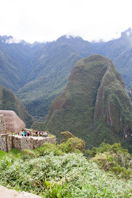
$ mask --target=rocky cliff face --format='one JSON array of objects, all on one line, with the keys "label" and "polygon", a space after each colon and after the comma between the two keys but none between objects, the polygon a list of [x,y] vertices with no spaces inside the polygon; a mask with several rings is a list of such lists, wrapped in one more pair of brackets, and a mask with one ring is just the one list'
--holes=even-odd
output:
[{"label": "rocky cliff face", "polygon": [[126,139],[130,136],[132,132],[131,115],[132,106],[128,95],[125,90],[124,85],[119,74],[115,70],[114,66],[110,60],[106,58],[99,55],[93,55],[88,58],[82,59],[78,62],[76,66],[73,70],[66,88],[62,95],[57,98],[53,104],[50,110],[45,124],[47,129],[52,131],[58,136],[58,132],[64,130],[68,130],[72,132],[76,135],[82,137],[87,141],[89,145],[97,145],[103,141],[110,142],[114,142],[121,141],[126,138]]},{"label": "rocky cliff face", "polygon": [[28,112],[27,112],[25,108],[19,100],[13,93],[13,92],[6,88],[0,87],[0,109],[3,110],[11,110],[15,111],[18,116],[20,116],[20,117],[26,124],[28,128],[32,123],[32,118]]}]

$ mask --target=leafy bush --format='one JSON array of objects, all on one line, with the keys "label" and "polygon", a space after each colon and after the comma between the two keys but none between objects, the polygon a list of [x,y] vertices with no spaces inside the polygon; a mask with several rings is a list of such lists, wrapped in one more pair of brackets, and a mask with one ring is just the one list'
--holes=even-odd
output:
[{"label": "leafy bush", "polygon": [[39,156],[43,156],[48,154],[52,152],[55,155],[63,155],[64,153],[77,152],[81,151],[82,153],[85,149],[85,142],[83,140],[72,135],[73,134],[67,131],[64,132],[62,132],[63,136],[65,136],[65,138],[64,138],[62,143],[60,144],[52,144],[46,143],[44,144],[40,147],[36,149],[37,152]]},{"label": "leafy bush", "polygon": [[71,193],[70,191],[69,193],[69,185],[67,184],[62,185],[55,183],[47,181],[44,182],[46,183],[44,183],[46,187],[46,193],[44,193],[44,197],[47,198],[64,198],[62,197],[69,198],[73,198],[72,194]]},{"label": "leafy bush", "polygon": [[63,149],[60,149],[59,145],[47,143],[44,144],[40,147],[36,149],[36,153],[37,152],[39,156],[44,156],[49,154],[52,153],[55,155],[62,155],[65,153],[61,150]]},{"label": "leafy bush", "polygon": [[[39,148],[32,150],[27,150],[21,151],[13,150],[8,153],[4,152],[0,152],[0,156],[5,156],[0,158],[0,184],[14,188],[21,191],[26,191],[34,193],[46,198],[103,198],[128,198],[132,196],[131,185],[132,187],[132,181],[130,177],[131,157],[126,150],[122,149],[119,144],[112,145],[102,144],[100,148],[94,148],[91,152],[93,156],[89,161],[82,153],[73,153],[79,150],[83,150],[85,145],[81,139],[74,137],[68,138],[68,140],[59,145],[51,144],[45,144]],[[110,171],[112,172],[105,172],[105,170]],[[118,175],[118,179],[114,174]],[[121,178],[125,178],[125,180]],[[93,154],[94,149],[94,156]]]},{"label": "leafy bush", "polygon": [[63,150],[62,151],[67,153],[70,152],[82,151],[82,153],[85,149],[85,143],[82,139],[75,137],[71,137],[73,138],[69,138],[66,142],[63,142],[62,145],[61,143],[59,147]]},{"label": "leafy bush", "polygon": [[62,131],[64,132],[60,132],[60,133],[62,137],[62,142],[65,141],[66,141],[70,138],[76,137],[70,132],[68,131]]},{"label": "leafy bush", "polygon": [[128,154],[128,153],[127,149],[122,148],[120,143],[110,144],[103,143],[98,147],[94,147],[91,149],[86,151],[85,154],[90,157],[94,157],[96,154],[105,152],[109,151],[107,152],[114,152],[115,153],[120,152],[126,154],[124,155]]},{"label": "leafy bush", "polygon": [[61,155],[56,157],[52,152],[50,154],[32,159],[25,160],[25,161],[18,159],[5,169],[1,169],[1,162],[0,165],[0,183],[7,186],[7,185],[18,190],[33,192],[42,196],[42,197],[53,198],[97,198],[101,197],[110,198],[127,198],[132,195],[130,190],[131,186],[131,180],[127,180],[127,183],[120,179],[116,179],[114,176],[106,174],[104,171],[99,169],[97,165],[93,162],[89,160],[89,161],[81,154],[70,153]]},{"label": "leafy bush", "polygon": [[95,148],[95,147],[92,149],[85,152],[89,155],[87,156],[95,156],[91,159],[98,164],[100,168],[102,168],[106,171],[111,171],[115,173],[117,177],[121,177],[126,178],[126,179],[131,178],[131,171],[132,165],[131,156],[126,149],[123,149],[120,144],[114,144],[112,145],[108,144],[104,144],[104,143],[99,146],[101,147]]},{"label": "leafy bush", "polygon": [[38,154],[35,150],[25,149],[21,152],[21,154],[22,152],[21,157],[23,160],[30,159],[38,157]]}]

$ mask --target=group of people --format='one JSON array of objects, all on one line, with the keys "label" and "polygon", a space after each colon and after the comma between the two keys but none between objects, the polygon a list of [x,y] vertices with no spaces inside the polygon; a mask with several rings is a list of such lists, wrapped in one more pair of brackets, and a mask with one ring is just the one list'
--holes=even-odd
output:
[{"label": "group of people", "polygon": [[36,131],[35,134],[36,136],[40,136],[47,137],[48,136],[48,132],[46,131]]},{"label": "group of people", "polygon": [[24,130],[26,129],[22,129],[22,131],[20,133],[21,136],[30,136],[31,134],[31,132],[29,131]]},{"label": "group of people", "polygon": [[30,131],[25,129],[21,129],[23,130],[19,132],[18,135],[25,136],[32,136],[30,135],[35,136],[40,136],[47,137],[48,136],[48,132],[46,131],[38,131],[30,133],[32,132]]}]

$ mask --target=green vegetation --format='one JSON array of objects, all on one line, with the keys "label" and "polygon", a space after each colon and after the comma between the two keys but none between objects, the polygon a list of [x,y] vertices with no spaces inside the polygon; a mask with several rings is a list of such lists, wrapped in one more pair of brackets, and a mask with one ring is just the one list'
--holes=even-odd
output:
[{"label": "green vegetation", "polygon": [[26,105],[29,112],[36,118],[43,118],[47,113],[50,105],[56,96],[57,96],[62,92],[68,81],[68,78],[75,64],[80,58],[87,57],[93,54],[99,54],[108,57],[115,63],[118,70],[121,74],[127,86],[129,86],[132,82],[131,74],[132,70],[131,64],[132,60],[131,56],[132,52],[131,41],[132,36],[130,30],[126,30],[119,39],[115,39],[108,42],[89,42],[84,40],[79,37],[69,37],[63,36],[53,42],[41,43],[30,44],[25,42],[9,44],[6,40],[8,40],[13,37],[8,37],[6,36],[0,37],[0,85],[6,87],[13,89],[17,93],[21,99]]},{"label": "green vegetation", "polygon": [[79,137],[83,137],[89,147],[96,146],[103,142],[113,143],[116,142],[126,142],[129,138],[131,134],[132,128],[132,108],[130,99],[125,89],[119,74],[115,70],[114,66],[110,60],[106,58],[99,55],[94,55],[87,58],[82,59],[78,62],[73,70],[68,82],[67,86],[62,94],[56,98],[51,107],[48,115],[45,121],[44,125],[44,129],[48,130],[52,132],[60,139],[60,131],[69,130],[74,134]]},{"label": "green vegetation", "polygon": [[12,91],[6,88],[0,87],[0,109],[5,110],[11,110],[15,111],[18,116],[20,116],[21,119],[25,122],[27,127],[30,127],[32,123],[32,119],[31,115],[27,112],[24,106],[13,93]]},{"label": "green vegetation", "polygon": [[[128,178],[128,175],[127,171],[130,171],[131,164],[131,157],[126,150],[122,149],[120,145],[118,144],[111,145],[107,144],[103,144],[98,148],[94,148],[90,150],[85,151],[83,147],[83,153],[81,152],[82,148],[78,147],[77,145],[84,144],[82,140],[76,137],[71,137],[62,143],[57,145],[53,144],[45,144],[41,147],[34,150],[27,150],[21,151],[13,150],[8,153],[0,151],[0,184],[22,191],[26,191],[34,193],[46,198],[103,198],[129,198],[132,194],[131,189],[132,179],[130,174]],[[106,167],[106,163],[112,167],[112,162],[110,165],[110,156],[113,163],[114,164],[116,160],[116,167],[120,164],[122,168],[120,171],[115,168],[111,171]],[[105,154],[105,169],[104,166],[104,159],[101,163],[99,156]],[[72,149],[66,150],[66,144],[69,148],[69,141],[70,141]],[[118,159],[112,157],[114,153],[117,157],[118,155]],[[78,148],[73,149],[74,145]],[[87,155],[87,159],[83,154]]]},{"label": "green vegetation", "polygon": [[123,149],[120,144],[116,144],[116,143],[112,145],[108,144],[106,144],[102,143],[99,148],[97,148],[95,147],[90,150],[88,150],[86,151],[86,155],[93,158],[91,160],[95,162],[99,165],[99,167],[105,170],[105,171],[109,171],[114,173],[117,177],[126,178],[132,178],[132,167],[131,156],[126,149]]}]

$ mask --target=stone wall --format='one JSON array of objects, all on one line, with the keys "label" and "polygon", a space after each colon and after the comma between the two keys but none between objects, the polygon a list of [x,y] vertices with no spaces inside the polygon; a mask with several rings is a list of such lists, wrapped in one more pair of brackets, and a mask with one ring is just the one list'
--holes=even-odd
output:
[{"label": "stone wall", "polygon": [[30,149],[34,149],[41,146],[45,143],[47,142],[52,143],[56,143],[56,138],[54,137],[43,137],[27,136],[27,137],[16,135],[1,134],[0,137],[0,150],[6,151],[10,151],[13,148],[20,149],[18,150]]},{"label": "stone wall", "polygon": [[0,131],[5,131],[6,129],[4,118],[4,115],[2,114],[0,114]]},{"label": "stone wall", "polygon": [[7,135],[6,134],[2,134],[1,136],[0,134],[0,150],[7,151],[8,150],[7,141]]}]

